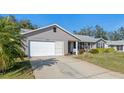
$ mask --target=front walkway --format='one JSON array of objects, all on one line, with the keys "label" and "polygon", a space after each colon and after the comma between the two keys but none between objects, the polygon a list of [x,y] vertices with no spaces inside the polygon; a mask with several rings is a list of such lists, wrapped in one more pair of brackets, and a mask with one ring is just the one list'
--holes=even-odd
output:
[{"label": "front walkway", "polygon": [[121,73],[111,71],[100,67],[84,61],[82,61],[78,59],[76,59],[70,56],[63,56],[61,57],[42,57],[32,58],[31,61],[32,59],[31,63],[34,75],[35,75],[35,78],[40,79],[68,79],[68,78],[73,79],[90,79],[94,78],[96,79],[100,78],[107,79],[111,79],[118,78],[116,79],[123,78],[124,78],[124,74],[119,74]]}]

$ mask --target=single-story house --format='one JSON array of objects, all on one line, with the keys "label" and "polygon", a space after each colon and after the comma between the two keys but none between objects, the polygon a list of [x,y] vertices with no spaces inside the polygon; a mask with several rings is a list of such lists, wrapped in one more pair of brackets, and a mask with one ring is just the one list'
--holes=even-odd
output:
[{"label": "single-story house", "polygon": [[107,41],[108,47],[111,47],[118,51],[124,52],[124,40],[120,40],[118,41]]},{"label": "single-story house", "polygon": [[111,47],[115,48],[115,49],[120,51],[124,51],[124,41],[107,41],[101,38],[96,38],[88,36],[80,35],[75,35],[58,25],[57,24],[53,24],[42,28],[40,28],[33,30],[28,30],[24,29],[22,30],[22,34],[24,38],[25,50],[26,55],[30,56],[28,57],[37,56],[56,56],[69,54],[75,52],[75,54],[78,54],[78,52],[80,49],[84,49],[101,48],[106,48]]},{"label": "single-story house", "polygon": [[82,41],[79,41],[79,49],[83,49],[81,48],[85,49],[89,49],[87,50],[94,48],[113,48],[118,51],[124,52],[124,40],[120,40],[116,41],[105,40],[101,38],[96,38],[88,36],[82,35],[74,35],[76,36]]}]

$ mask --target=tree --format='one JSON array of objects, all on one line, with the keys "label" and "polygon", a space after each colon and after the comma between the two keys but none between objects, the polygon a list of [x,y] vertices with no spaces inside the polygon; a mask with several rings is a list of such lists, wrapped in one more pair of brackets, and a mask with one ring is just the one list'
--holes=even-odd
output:
[{"label": "tree", "polygon": [[113,31],[115,32],[111,32],[109,36],[110,38],[110,40],[121,40],[121,37],[119,33],[117,32],[119,31]]},{"label": "tree", "polygon": [[73,34],[77,34],[77,30],[76,32],[74,29]]},{"label": "tree", "polygon": [[15,16],[11,15],[7,16],[6,19],[7,17],[9,21],[10,19],[10,21],[15,23],[16,21],[17,23],[17,20]]},{"label": "tree", "polygon": [[25,20],[21,20],[19,23],[20,27],[24,29],[36,29],[37,27],[37,25],[33,25],[30,20],[26,19]]},{"label": "tree", "polygon": [[117,30],[121,40],[124,39],[124,27],[121,27]]},{"label": "tree", "polygon": [[102,38],[106,40],[108,39],[107,34],[108,33],[104,31],[103,28],[98,25],[96,25],[95,27],[96,31],[95,29],[96,33],[95,31],[95,37],[98,38]]},{"label": "tree", "polygon": [[94,36],[94,31],[92,27],[86,27],[82,28],[78,33],[77,31],[77,34],[82,35]]},{"label": "tree", "polygon": [[83,28],[78,32],[76,33],[80,35],[94,36],[96,38],[102,38],[106,40],[108,39],[108,35],[106,31],[104,31],[104,29],[98,25],[96,25],[94,30],[93,27],[87,27]]},{"label": "tree", "polygon": [[23,60],[24,52],[22,48],[23,48],[22,37],[20,33],[20,28],[19,24],[11,19],[11,17],[7,17],[9,16],[5,17],[0,17],[0,70],[3,72],[7,69],[11,68],[15,63],[16,59],[19,58],[22,60]]}]

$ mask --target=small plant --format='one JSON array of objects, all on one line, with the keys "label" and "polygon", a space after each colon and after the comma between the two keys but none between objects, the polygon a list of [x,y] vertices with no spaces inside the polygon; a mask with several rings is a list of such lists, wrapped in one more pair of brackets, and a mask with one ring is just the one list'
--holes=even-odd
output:
[{"label": "small plant", "polygon": [[79,52],[79,54],[82,54],[86,51],[84,49],[80,49]]}]

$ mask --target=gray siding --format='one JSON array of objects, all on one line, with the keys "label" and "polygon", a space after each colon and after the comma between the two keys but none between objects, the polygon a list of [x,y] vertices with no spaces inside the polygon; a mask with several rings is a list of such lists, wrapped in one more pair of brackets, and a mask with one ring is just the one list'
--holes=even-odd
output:
[{"label": "gray siding", "polygon": [[25,42],[26,46],[27,46],[25,52],[26,50],[26,55],[28,52],[28,44],[29,46],[28,42],[32,40],[32,41],[36,41],[34,40],[38,41],[36,40],[41,41],[64,41],[64,54],[68,54],[68,41],[75,41],[79,40],[77,39],[71,35],[63,31],[62,29],[58,28],[57,27],[56,32],[53,32],[53,30],[51,26],[50,28],[49,28],[42,30],[37,31],[24,35],[24,37],[25,37],[27,41]]}]

